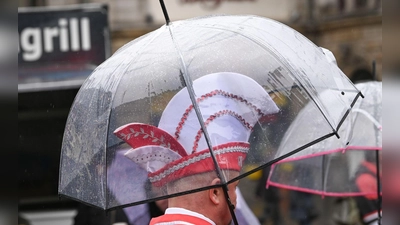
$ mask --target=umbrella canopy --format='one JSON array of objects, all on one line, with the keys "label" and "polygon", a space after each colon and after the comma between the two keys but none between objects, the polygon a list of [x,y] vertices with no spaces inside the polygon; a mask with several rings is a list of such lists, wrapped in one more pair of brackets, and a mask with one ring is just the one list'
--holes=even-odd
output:
[{"label": "umbrella canopy", "polygon": [[[267,183],[269,185],[328,196],[358,196],[377,195],[377,186],[375,182],[375,188],[359,189],[354,181],[363,166],[371,167],[368,162],[372,163],[372,170],[376,170],[375,165],[376,161],[375,150],[382,150],[382,82],[374,81],[356,84],[356,87],[366,96],[357,102],[339,131],[340,139],[327,139],[312,146],[281,161],[274,165]],[[307,106],[299,114],[297,119],[291,125],[278,151],[277,155],[284,155],[298,138],[302,139],[301,135],[306,136],[313,136],[312,130],[307,130],[303,133],[296,132],[291,129],[298,129],[305,120],[310,119]],[[317,124],[321,121],[313,120],[313,123]]]},{"label": "umbrella canopy", "polygon": [[[309,104],[314,108],[313,117],[322,121],[318,126],[320,136],[307,138],[293,147],[291,154],[304,148],[308,145],[335,135],[360,93],[337,66],[331,63],[332,55],[315,45],[299,33],[283,24],[272,20],[255,16],[213,16],[170,23],[125,45],[95,70],[83,84],[74,101],[66,125],[62,147],[60,167],[59,194],[106,210],[125,206],[138,204],[211,188],[196,178],[198,174],[207,174],[211,177],[219,177],[222,181],[220,186],[225,186],[288,155],[277,158],[273,147],[279,141],[268,137],[283,134],[285,130],[272,130],[270,124],[284,105],[290,109],[289,117],[284,122],[290,124],[297,112]],[[125,170],[113,168],[112,163],[120,157],[121,153],[130,161],[133,173],[127,174]],[[261,126],[256,135],[266,140],[263,148],[252,148],[253,127]],[[254,169],[245,173],[240,171],[245,164],[251,164]],[[130,186],[122,186],[120,179],[131,179]],[[173,190],[168,184],[181,182]]]}]

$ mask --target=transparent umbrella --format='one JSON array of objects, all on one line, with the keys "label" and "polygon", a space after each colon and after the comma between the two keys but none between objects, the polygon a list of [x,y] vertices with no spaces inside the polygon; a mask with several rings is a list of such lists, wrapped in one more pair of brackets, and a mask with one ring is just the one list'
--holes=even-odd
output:
[{"label": "transparent umbrella", "polygon": [[[355,176],[358,169],[367,156],[373,158],[368,160],[375,163],[375,152],[372,150],[382,150],[382,82],[374,81],[357,84],[355,85],[366,97],[357,102],[339,131],[340,139],[333,138],[322,141],[298,153],[284,159],[274,165],[268,180],[268,184],[277,186],[290,188],[328,196],[352,196],[374,194],[378,192],[366,192],[355,187],[355,183],[350,182]],[[290,145],[297,141],[297,138],[301,138],[300,133],[292,133],[291,127],[289,127],[287,135],[285,136],[276,156],[285,155],[286,151],[290,152]],[[297,122],[292,122],[291,126],[298,127],[297,123],[302,123],[307,120],[305,117],[309,116],[308,107],[305,107],[303,112],[300,112]],[[306,131],[301,135],[308,136],[313,136],[313,133]],[[317,125],[319,121],[313,120]],[[294,134],[299,136],[294,138]],[[294,168],[289,170],[284,168]]]},{"label": "transparent umbrella", "polygon": [[[381,172],[380,165],[380,152],[382,148],[382,82],[372,81],[356,84],[356,87],[366,96],[355,104],[348,117],[339,130],[340,139],[327,139],[316,144],[273,165],[271,171],[267,184],[283,188],[327,196],[340,197],[359,196],[363,196],[369,199],[379,199],[376,197],[381,195],[380,178],[377,174]],[[277,157],[284,155],[290,151],[291,145],[303,136],[313,136],[312,130],[304,130],[302,134],[291,129],[299,129],[305,121],[310,121],[309,108],[305,107],[299,114],[296,122],[292,122],[284,139],[277,153]],[[375,210],[381,206],[378,201],[373,207]],[[318,124],[320,121],[312,119],[313,123]]]},{"label": "transparent umbrella", "polygon": [[[228,184],[303,149],[309,145],[330,137],[334,138],[352,106],[361,94],[337,66],[329,62],[329,54],[292,29],[276,21],[256,16],[211,16],[169,23],[125,45],[95,70],[83,84],[74,101],[66,125],[62,147],[60,167],[59,194],[106,210],[138,204],[204,190],[212,187],[207,183],[198,182],[196,174],[205,174],[221,179],[220,184],[214,186],[222,187],[226,191]],[[313,117],[322,121],[318,126],[318,137],[309,137],[294,145],[287,154],[277,157],[273,148],[269,148],[276,140],[268,137],[272,134],[283,134],[284,130],[271,130],[269,123],[280,110],[279,103],[283,98],[287,99],[292,119],[304,107],[310,105],[315,109]],[[124,153],[138,171],[125,178],[134,180],[130,187],[118,187],[118,173],[109,172],[111,163],[119,156],[120,149],[131,149]],[[254,126],[264,127],[256,134],[265,137],[265,148],[251,149],[249,138]],[[190,183],[194,185],[181,185],[176,189],[166,187],[175,182]],[[251,164],[253,169],[244,173],[240,169],[247,164]],[[230,206],[232,214],[234,201]],[[285,123],[293,122],[290,118]]]}]

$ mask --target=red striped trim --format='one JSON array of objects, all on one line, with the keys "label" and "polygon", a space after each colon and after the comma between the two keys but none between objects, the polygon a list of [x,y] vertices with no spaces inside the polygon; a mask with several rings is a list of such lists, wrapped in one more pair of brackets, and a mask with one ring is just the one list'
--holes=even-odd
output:
[{"label": "red striped trim", "polygon": [[[251,130],[254,128],[247,122],[238,114],[237,113],[230,110],[222,110],[210,116],[205,122],[205,126],[206,126],[215,119],[224,115],[230,115],[234,117],[244,125],[247,129]],[[194,144],[192,150],[192,154],[195,153],[198,147],[198,143],[200,140],[202,132],[202,129],[199,129],[195,138]]]},{"label": "red striped trim", "polygon": [[[159,170],[148,174],[151,183],[156,187],[160,187],[169,182],[191,175],[214,171],[216,170],[213,162],[211,158],[209,149],[205,149],[177,160],[168,164]],[[222,170],[231,170],[240,171],[250,146],[250,144],[246,142],[232,142],[213,147],[213,151],[216,156],[219,165]]]},{"label": "red striped trim", "polygon": [[[219,90],[214,90],[199,97],[196,101],[198,103],[216,95],[220,95],[226,97],[245,103],[248,106],[256,111],[260,116],[264,116],[264,115],[261,110],[251,103],[239,96],[225,91]],[[193,105],[190,105],[185,111],[181,118],[181,119],[176,128],[175,134],[175,138],[178,139],[183,126],[189,114],[193,108]]]}]

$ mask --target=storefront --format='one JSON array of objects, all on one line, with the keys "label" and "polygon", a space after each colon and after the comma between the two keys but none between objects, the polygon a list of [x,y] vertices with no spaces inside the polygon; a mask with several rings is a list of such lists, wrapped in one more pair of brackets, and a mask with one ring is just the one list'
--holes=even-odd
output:
[{"label": "storefront", "polygon": [[19,65],[18,88],[18,116],[19,180],[19,210],[21,215],[30,221],[32,225],[47,224],[70,224],[76,203],[65,199],[59,199],[57,191],[58,181],[58,171],[61,147],[65,123],[72,103],[80,87],[85,80],[97,66],[110,56],[111,52],[108,22],[108,9],[106,5],[91,4],[83,6],[51,7],[20,8],[18,14],[19,30],[19,50],[18,59]]}]

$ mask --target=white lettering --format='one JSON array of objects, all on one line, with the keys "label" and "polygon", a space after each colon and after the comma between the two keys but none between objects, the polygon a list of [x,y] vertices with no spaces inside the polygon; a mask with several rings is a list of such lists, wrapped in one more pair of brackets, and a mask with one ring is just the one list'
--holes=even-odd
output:
[{"label": "white lettering", "polygon": [[67,23],[67,19],[59,19],[60,33],[60,49],[62,52],[66,52],[69,51],[69,47],[68,32],[67,27],[66,29]]},{"label": "white lettering", "polygon": [[[54,52],[56,47],[60,52],[77,51],[87,51],[91,50],[91,43],[90,22],[89,18],[85,17],[83,18],[60,18],[57,25],[50,27],[27,27],[22,30],[20,34],[20,43],[18,47],[18,53],[21,54],[24,61],[36,61],[42,57],[43,52],[48,53]],[[56,45],[58,41],[60,45]]]},{"label": "white lettering", "polygon": [[23,30],[21,34],[21,46],[24,51],[22,54],[23,54],[23,59],[27,61],[34,61],[40,58],[42,54],[41,31],[39,28],[30,28],[28,27]]},{"label": "white lettering", "polygon": [[70,28],[71,46],[71,50],[74,51],[78,51],[80,49],[79,38],[78,20],[77,18],[71,18],[69,22]]},{"label": "white lettering", "polygon": [[59,35],[58,28],[56,27],[48,27],[44,28],[44,48],[45,52],[53,52],[54,50],[53,38]]},{"label": "white lettering", "polygon": [[81,26],[82,44],[82,49],[87,51],[91,49],[91,43],[90,38],[91,40],[90,31],[90,22],[88,18],[82,18],[81,21]]}]

